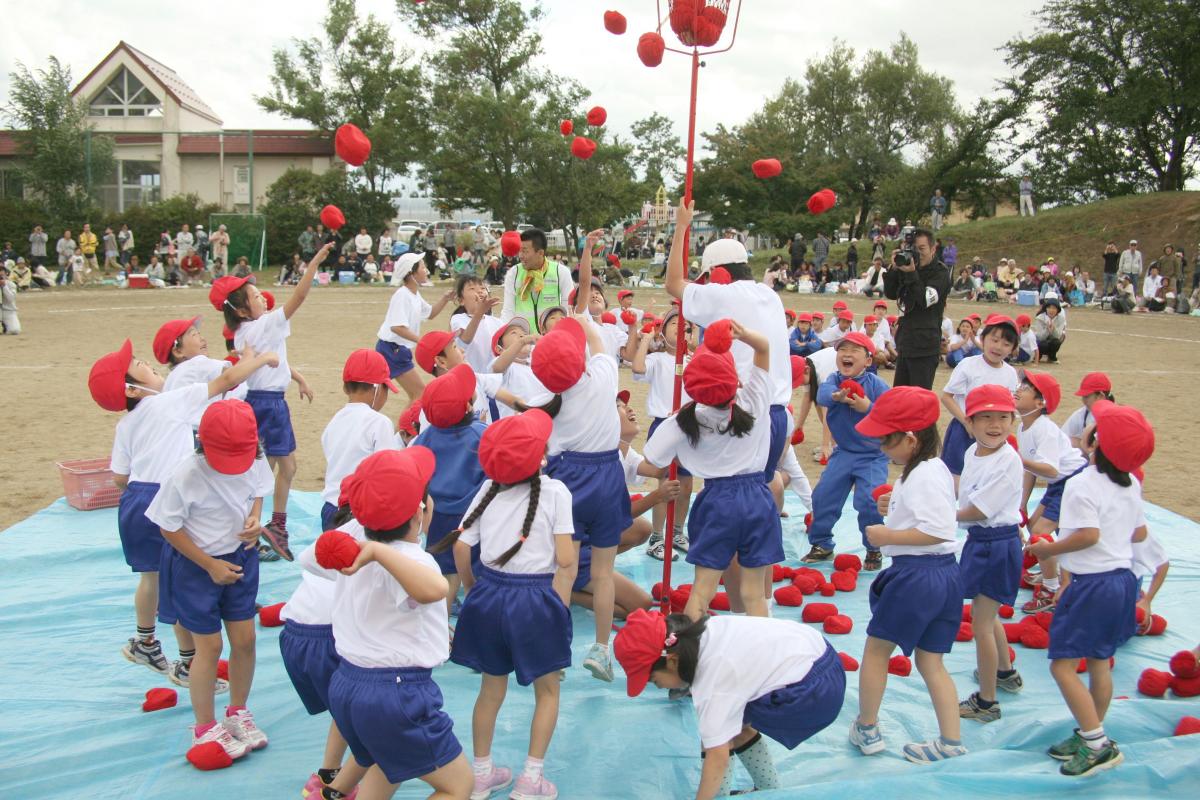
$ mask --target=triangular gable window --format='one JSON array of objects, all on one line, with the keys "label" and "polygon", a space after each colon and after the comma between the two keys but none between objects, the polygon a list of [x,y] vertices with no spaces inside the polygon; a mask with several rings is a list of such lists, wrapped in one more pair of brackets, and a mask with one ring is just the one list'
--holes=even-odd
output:
[{"label": "triangular gable window", "polygon": [[97,94],[90,104],[90,112],[91,116],[126,117],[151,116],[161,114],[161,101],[135,76],[127,69],[122,67],[109,83]]}]

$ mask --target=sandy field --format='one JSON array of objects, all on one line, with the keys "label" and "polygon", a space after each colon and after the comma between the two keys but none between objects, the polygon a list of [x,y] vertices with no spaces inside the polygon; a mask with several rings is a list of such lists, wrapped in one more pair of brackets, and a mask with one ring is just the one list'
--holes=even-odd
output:
[{"label": "sandy field", "polygon": [[[222,358],[221,318],[207,302],[207,289],[132,290],[99,287],[23,293],[18,302],[23,334],[0,337],[0,389],[4,418],[0,464],[0,531],[37,511],[63,495],[57,461],[108,455],[118,415],[100,410],[87,394],[86,377],[93,360],[131,338],[135,355],[152,361],[151,342],[158,325],[169,319],[200,315],[212,356]],[[1138,406],[1156,427],[1159,447],[1147,467],[1146,496],[1151,502],[1200,521],[1200,499],[1187,476],[1195,456],[1197,392],[1200,387],[1200,319],[1163,314],[1124,316],[1088,309],[1069,310],[1069,334],[1058,365],[1046,365],[1064,387],[1064,401],[1053,419],[1061,424],[1079,404],[1072,394],[1085,371],[1104,370],[1112,376],[1117,401]],[[305,375],[317,396],[311,404],[300,400],[293,385],[288,393],[298,442],[296,490],[320,490],[324,467],[319,438],[326,423],[344,401],[339,374],[346,355],[357,347],[373,347],[392,290],[381,287],[315,287],[293,321],[288,353],[290,364]],[[797,451],[813,485],[821,471],[811,454],[821,435],[815,413],[805,426],[806,441]],[[799,310],[830,310],[834,296],[783,294],[785,306]],[[668,303],[664,291],[638,290],[637,305],[661,315]],[[632,391],[634,408],[643,413],[645,388],[622,369],[621,384]],[[949,315],[956,318],[976,310],[985,315],[996,306],[961,302],[950,305]],[[383,412],[394,420],[406,403],[403,394],[393,396]],[[856,316],[869,312],[870,300],[849,299]],[[425,330],[448,325],[451,308],[425,326]],[[448,283],[424,291],[431,304],[447,289]],[[941,368],[935,389],[947,381],[950,370]],[[281,300],[291,290],[271,287]]]}]

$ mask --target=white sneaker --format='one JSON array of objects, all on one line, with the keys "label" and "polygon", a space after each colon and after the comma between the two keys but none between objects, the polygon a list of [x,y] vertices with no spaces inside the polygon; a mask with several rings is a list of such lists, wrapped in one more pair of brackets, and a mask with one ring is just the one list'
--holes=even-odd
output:
[{"label": "white sneaker", "polygon": [[673,536],[673,550],[682,553],[687,553],[690,545],[689,539],[686,533],[681,529],[675,529]]},{"label": "white sneaker", "polygon": [[203,734],[199,736],[193,735],[193,747],[208,742],[217,742],[232,759],[238,759],[245,755],[250,749],[246,744],[233,736],[227,727],[221,724],[216,724]]},{"label": "white sneaker", "polygon": [[255,724],[252,714],[246,709],[242,709],[234,715],[225,717],[221,723],[232,736],[252,750],[260,749],[267,746],[268,738]]},{"label": "white sneaker", "polygon": [[880,753],[887,748],[877,724],[865,728],[859,724],[856,718],[852,723],[849,735],[849,741],[865,755],[872,755]]},{"label": "white sneaker", "polygon": [[598,643],[593,643],[582,665],[586,669],[596,678],[606,682],[614,681],[614,675],[608,648]]},{"label": "white sneaker", "polygon": [[[167,674],[168,679],[173,683],[184,688],[190,688],[189,664],[182,660],[177,660],[172,662]],[[215,693],[219,694],[228,692],[229,688],[228,681],[218,677],[215,680],[214,689]]]}]

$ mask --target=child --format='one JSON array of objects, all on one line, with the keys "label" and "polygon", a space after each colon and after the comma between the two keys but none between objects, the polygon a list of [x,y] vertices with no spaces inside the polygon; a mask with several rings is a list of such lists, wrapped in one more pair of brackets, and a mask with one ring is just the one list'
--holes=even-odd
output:
[{"label": "child", "polygon": [[413,370],[413,357],[408,343],[419,342],[421,321],[437,316],[454,295],[453,289],[446,293],[431,307],[419,293],[419,287],[427,281],[429,272],[423,256],[418,253],[406,253],[399,258],[394,269],[392,283],[401,286],[392,295],[384,321],[377,332],[378,339],[375,349],[387,360],[391,378],[397,379],[411,401],[419,397],[423,388],[423,382]]},{"label": "child", "polygon": [[6,268],[0,268],[0,325],[2,325],[3,333],[9,335],[18,335],[21,331],[21,325],[17,313],[16,298],[17,288],[15,283],[10,277]]},{"label": "child", "polygon": [[892,324],[887,314],[888,308],[887,300],[880,298],[874,304],[872,313],[879,321],[879,331],[887,341],[894,343],[894,337],[895,331],[892,330]]},{"label": "child", "polygon": [[820,340],[821,339],[821,335],[825,329],[825,316],[823,312],[816,311],[811,313],[812,319],[812,330]]},{"label": "child", "polygon": [[967,448],[960,480],[957,517],[960,525],[968,528],[968,537],[959,560],[964,599],[971,600],[972,622],[978,668],[976,674],[980,689],[959,704],[959,716],[985,723],[1000,719],[1001,709],[996,696],[997,687],[1014,694],[1020,691],[1024,683],[1009,659],[1006,635],[997,615],[1001,605],[1014,605],[1020,585],[1022,552],[1018,523],[1023,471],[1019,454],[1007,443],[1016,413],[1011,389],[989,382],[971,390],[966,398],[967,431],[975,442]]},{"label": "child", "polygon": [[[367,537],[353,565],[336,577],[332,622],[336,650],[341,662],[329,683],[329,706],[336,725],[348,743],[357,763],[368,770],[360,786],[362,797],[390,799],[401,782],[418,777],[435,789],[434,797],[466,798],[472,791],[471,769],[453,732],[453,722],[442,708],[442,695],[430,672],[449,657],[447,584],[434,559],[419,544],[422,510],[426,503],[426,488],[437,462],[431,451],[422,447],[377,452],[363,460],[346,487],[350,510]],[[322,800],[334,800],[328,788],[322,788]]]},{"label": "child", "polygon": [[396,441],[390,420],[381,412],[390,394],[398,391],[396,384],[389,378],[387,361],[376,350],[360,349],[350,354],[343,367],[343,389],[348,401],[331,419],[322,432],[321,443],[326,462],[324,487],[321,495],[323,503],[320,513],[321,531],[331,529],[343,480],[354,471],[362,460],[375,452],[396,448]]},{"label": "child", "polygon": [[[1096,419],[1096,446],[1089,465],[1064,490],[1059,540],[1038,540],[1027,547],[1042,562],[1058,557],[1072,576],[1069,586],[1065,587],[1049,630],[1051,672],[1078,726],[1072,736],[1048,749],[1050,757],[1065,762],[1059,770],[1063,775],[1081,777],[1117,766],[1124,756],[1106,735],[1102,724],[1112,695],[1112,678],[1108,658],[1134,634],[1137,582],[1130,569],[1133,542],[1143,541],[1147,534],[1140,483],[1132,474],[1146,462],[1154,451],[1154,432],[1142,414],[1135,409],[1100,400],[1091,407]],[[1090,684],[1086,688],[1075,672],[1079,658],[1086,658]]]},{"label": "child", "polygon": [[[1057,381],[1046,373],[1025,370],[1022,381],[1016,393],[1015,402],[1021,421],[1017,437],[1025,473],[1021,503],[1022,514],[1033,537],[1051,534],[1057,528],[1062,495],[1068,479],[1085,469],[1088,462],[1084,455],[1072,445],[1068,436],[1048,418],[1059,406],[1061,390]],[[1033,598],[1022,606],[1022,612],[1029,613],[1053,610],[1060,585],[1055,560],[1040,561],[1042,583],[1035,589]],[[1047,487],[1033,515],[1026,514],[1029,498],[1038,477],[1046,481]]]},{"label": "child", "polygon": [[1084,432],[1094,421],[1090,410],[1094,403],[1102,399],[1115,402],[1112,392],[1111,379],[1103,372],[1092,372],[1084,376],[1075,395],[1081,398],[1082,406],[1073,413],[1061,427],[1069,438],[1073,446],[1084,450],[1083,436]]},{"label": "child", "polygon": [[[414,358],[424,371],[435,377],[444,375],[459,365],[468,365],[464,352],[458,345],[455,333],[448,331],[430,331],[422,336],[414,351]],[[503,387],[503,376],[489,370],[482,373],[474,373],[475,381],[471,409],[475,419],[486,424],[500,417],[498,402],[511,409],[524,409],[523,401]]]},{"label": "child", "polygon": [[836,312],[836,324],[832,327],[824,330],[818,335],[824,346],[835,346],[837,342],[843,338],[852,331],[854,318],[853,313],[848,310],[844,309]]},{"label": "child", "polygon": [[[531,406],[537,406],[549,401],[552,395],[536,377],[529,363],[534,343],[539,337],[530,333],[526,319],[522,316],[516,316],[504,323],[492,336],[491,344],[494,357],[490,367],[491,372],[502,374],[501,388]],[[502,402],[499,406],[499,417],[503,418],[519,413],[519,408]]]},{"label": "child", "polygon": [[752,778],[756,790],[780,789],[779,779],[763,734],[791,750],[835,721],[845,696],[845,672],[833,647],[817,631],[792,621],[726,616],[693,618],[640,610],[632,613],[614,643],[615,652],[627,675],[627,695],[638,696],[649,681],[666,690],[690,687],[701,739],[703,766],[697,798],[731,794],[730,754],[735,752]]},{"label": "child", "polygon": [[976,338],[974,325],[969,318],[964,318],[959,324],[956,333],[949,338],[945,360],[948,366],[954,368],[964,359],[980,352],[979,344]]},{"label": "child", "polygon": [[282,307],[268,312],[263,294],[249,279],[227,276],[214,280],[209,295],[210,304],[224,315],[226,324],[234,333],[235,350],[244,351],[248,345],[258,350],[268,350],[278,354],[278,365],[253,373],[248,380],[246,401],[253,408],[264,450],[275,476],[272,519],[263,529],[263,536],[273,551],[288,561],[292,560],[286,525],[288,494],[296,471],[295,440],[289,409],[284,395],[291,377],[291,371],[287,361],[286,340],[290,333],[290,320],[306,299],[316,272],[332,245],[327,243],[308,264],[301,280]]},{"label": "child", "polygon": [[894,367],[898,354],[894,346],[894,342],[889,338],[888,328],[884,328],[886,321],[875,315],[867,315],[864,319],[862,332],[875,344],[875,354],[873,358],[873,369],[876,370],[881,367]]},{"label": "child", "polygon": [[[160,527],[169,547],[162,558],[159,617],[174,620],[194,636],[196,655],[189,668],[189,693],[194,713],[193,746],[216,741],[233,760],[268,744],[267,736],[259,729],[246,705],[255,669],[255,625],[259,567],[256,543],[259,537],[262,499],[272,488],[272,476],[259,448],[255,414],[250,405],[241,400],[222,400],[207,407],[200,425],[198,453],[182,461],[162,485],[144,515]],[[229,678],[230,702],[219,725],[214,717],[214,695],[218,660],[223,649],[222,622],[230,640]]]},{"label": "child", "polygon": [[[881,378],[866,371],[874,355],[874,343],[861,333],[850,333],[838,343],[836,370],[819,385],[817,404],[827,409],[826,421],[836,445],[828,459],[828,464],[813,492],[813,514],[808,533],[811,549],[801,562],[808,564],[830,561],[834,556],[833,526],[841,516],[846,497],[852,489],[866,555],[863,568],[872,571],[882,568],[882,553],[866,536],[866,529],[883,521],[870,492],[887,481],[887,457],[874,439],[859,434],[856,427],[878,399],[891,388]],[[857,383],[862,391],[849,387],[852,391],[842,387],[848,381]]]},{"label": "child", "polygon": [[804,358],[811,355],[824,346],[820,338],[813,329],[814,315],[807,312],[802,312],[797,315],[796,325],[791,331],[789,339],[789,350],[792,355]]},{"label": "child", "polygon": [[[632,359],[632,372],[635,382],[648,383],[646,410],[652,421],[647,434],[647,442],[666,418],[674,412],[673,400],[676,351],[679,317],[678,308],[673,307],[665,314],[659,334],[641,334],[635,329],[633,335],[638,337],[637,347]],[[673,553],[686,553],[688,549],[688,538],[684,531],[684,524],[689,509],[693,484],[690,473],[680,466],[677,472],[682,491],[676,503],[672,541]],[[656,506],[652,513],[652,529],[646,551],[651,557],[661,561],[665,556],[665,526],[666,506]],[[680,406],[688,404],[692,399],[681,389]],[[649,353],[651,345],[656,345],[662,349]],[[686,366],[689,357],[685,354],[684,361]]]},{"label": "child", "polygon": [[1016,390],[1018,383],[1017,371],[1005,361],[1017,350],[1019,336],[1016,325],[1010,318],[997,314],[989,317],[979,339],[981,350],[978,355],[964,358],[957,363],[941,394],[941,403],[953,417],[947,427],[941,455],[942,460],[955,478],[962,474],[964,455],[971,443],[965,411],[967,395],[975,388],[989,384],[999,385],[1011,394]]},{"label": "child", "polygon": [[[617,296],[619,307],[617,315],[618,319],[617,325],[627,336],[632,337],[635,332],[640,329],[645,312],[641,309],[633,307],[634,293],[631,289],[619,290]],[[626,312],[635,315],[632,323],[626,321]]]},{"label": "child", "polygon": [[[487,285],[474,275],[462,275],[456,280],[455,295],[460,307],[451,318],[450,329],[456,333],[459,345],[464,350],[465,360],[477,374],[485,374],[490,372],[491,363],[495,356],[490,347],[492,337],[504,323],[491,313],[503,300],[489,296]],[[498,418],[498,413],[493,418]]]},{"label": "child", "polygon": [[[200,316],[192,319],[173,320],[163,324],[157,332],[153,344],[153,352],[159,363],[169,366],[170,370],[163,385],[163,391],[168,392],[196,383],[208,383],[232,365],[228,361],[209,358],[207,348],[207,342],[198,330]],[[248,390],[244,383],[240,383],[228,392],[209,399],[210,403],[220,399],[245,399]],[[197,429],[205,407],[197,408],[192,421],[193,430]]]},{"label": "child", "polygon": [[[763,474],[768,462],[771,437],[769,411],[771,402],[770,345],[765,336],[730,320],[716,320],[707,329],[709,344],[699,349],[684,371],[683,383],[693,401],[665,420],[646,443],[641,474],[661,477],[672,460],[706,482],[696,499],[688,523],[689,548],[685,559],[695,566],[695,581],[684,612],[694,621],[705,615],[721,577],[737,556],[741,571],[739,590],[747,615],[768,616],[762,581],[769,567],[783,560],[782,533],[777,507]],[[728,330],[727,336],[752,348],[755,355],[747,378],[739,392],[738,372],[730,350],[715,351],[708,346],[716,344],[720,328]]]},{"label": "child", "polygon": [[1028,314],[1021,314],[1015,319],[1020,332],[1019,348],[1017,353],[1013,358],[1013,363],[1036,363],[1040,360],[1037,339],[1031,329],[1032,320]]},{"label": "child", "polygon": [[[475,494],[461,528],[443,539],[441,550],[453,542],[455,562],[469,592],[462,606],[450,660],[484,674],[473,717],[474,797],[484,798],[512,783],[511,770],[493,765],[491,753],[497,717],[507,691],[509,673],[515,672],[520,686],[534,685],[535,703],[527,760],[511,796],[521,798],[556,798],[558,789],[544,776],[544,760],[558,719],[560,671],[571,665],[572,626],[569,605],[576,558],[570,493],[564,484],[540,473],[554,422],[544,412],[534,409],[489,426],[478,443],[478,459],[488,480]],[[479,575],[473,573],[471,548],[480,545]]]},{"label": "child", "polygon": [[941,732],[936,740],[910,743],[903,747],[904,758],[915,763],[932,763],[967,753],[960,739],[960,722],[956,688],[943,663],[943,655],[950,652],[960,624],[963,593],[956,556],[956,503],[952,476],[937,456],[939,403],[934,392],[918,387],[900,386],[883,394],[856,428],[861,435],[881,439],[881,448],[892,462],[904,467],[891,492],[878,499],[879,509],[886,509],[886,524],[871,525],[866,532],[871,545],[892,557],[892,565],[875,578],[870,588],[871,621],[868,626],[859,682],[859,713],[850,730],[850,740],[865,756],[882,752],[886,747],[878,726],[878,714],[887,681],[889,658],[898,645],[906,656],[916,650],[916,666],[925,681]]},{"label": "child", "polygon": [[556,323],[566,315],[566,310],[560,306],[552,306],[541,311],[538,317],[537,322],[538,333],[542,335],[546,334],[553,328]]},{"label": "child", "polygon": [[[168,554],[159,528],[145,513],[161,487],[181,462],[187,461],[195,448],[191,420],[207,406],[209,400],[233,388],[255,370],[278,363],[273,353],[256,354],[250,348],[240,364],[202,384],[191,384],[170,393],[163,392],[164,381],[147,362],[134,358],[129,339],[119,350],[97,359],[90,371],[87,387],[96,403],[105,410],[129,412],[116,426],[111,457],[114,482],[121,491],[118,513],[118,530],[126,562],[140,577],[135,595],[136,633],[121,650],[127,661],[144,665],[182,686],[188,686],[188,671],[196,650],[190,632],[176,624],[175,630],[181,658],[172,664],[163,656],[161,645],[155,635],[155,618],[159,605],[159,571]],[[159,613],[165,623],[173,624],[177,621]]]}]

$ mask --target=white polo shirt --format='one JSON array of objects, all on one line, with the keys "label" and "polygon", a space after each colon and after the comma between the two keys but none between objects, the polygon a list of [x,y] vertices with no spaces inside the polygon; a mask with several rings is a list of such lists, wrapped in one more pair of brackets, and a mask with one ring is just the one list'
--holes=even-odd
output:
[{"label": "white polo shirt", "polygon": [[1146,538],[1141,542],[1133,542],[1132,547],[1132,567],[1135,577],[1140,579],[1152,577],[1161,566],[1169,561],[1166,550],[1158,539],[1148,532]]},{"label": "white polo shirt", "polygon": [[1001,386],[1010,392],[1014,392],[1019,384],[1017,372],[1011,365],[1004,363],[994,366],[988,363],[984,356],[981,354],[964,358],[954,369],[943,391],[952,395],[965,413],[967,394],[978,387],[991,384]]},{"label": "white polo shirt", "polygon": [[245,383],[248,389],[262,391],[286,391],[291,379],[290,369],[287,358],[286,341],[290,334],[290,323],[282,307],[278,307],[255,320],[244,320],[235,331],[235,349],[240,351],[249,343],[258,353],[267,352],[277,353],[279,362],[276,367],[263,366],[256,370],[247,378]]},{"label": "white polo shirt", "polygon": [[[301,581],[281,610],[279,619],[307,625],[331,625],[333,607],[335,599],[335,583],[338,575],[338,571],[323,569],[315,560],[315,541],[296,556],[296,563],[302,567]],[[337,528],[361,542],[365,540],[363,528],[356,520],[351,519]]]},{"label": "white polo shirt", "polygon": [[114,474],[128,476],[130,481],[162,484],[170,477],[180,463],[195,452],[192,420],[201,415],[209,400],[207,384],[190,384],[176,390],[143,398],[134,409],[119,420],[115,432],[110,465]]},{"label": "white polo shirt", "polygon": [[1059,480],[1070,475],[1088,462],[1082,452],[1073,446],[1065,433],[1047,415],[1041,415],[1027,428],[1023,422],[1017,433],[1018,443],[1022,457],[1032,461],[1049,464],[1056,468],[1057,474],[1051,482]]},{"label": "white polo shirt", "polygon": [[[499,492],[475,522],[463,530],[459,540],[470,546],[481,544],[481,559],[484,565],[496,571],[518,574],[549,574],[557,571],[554,536],[571,536],[574,532],[571,494],[563,483],[543,475],[540,480],[538,505],[528,537],[518,552],[505,565],[498,565],[495,561],[518,541],[528,509],[530,490],[529,484],[519,484]],[[489,480],[482,485],[464,515],[464,519],[472,513],[493,483]]]},{"label": "white polo shirt", "polygon": [[416,337],[420,337],[420,326],[422,321],[429,318],[433,309],[418,292],[413,292],[403,285],[394,292],[389,304],[385,319],[378,330],[377,337],[381,340],[411,347],[415,346],[415,342],[401,337],[392,330],[393,327],[404,326]]},{"label": "white polo shirt", "polygon": [[[673,413],[673,397],[675,374],[675,358],[674,354],[663,351],[647,354],[645,358],[645,372],[640,374],[633,372],[633,381],[648,384],[646,407],[647,414],[654,419],[664,418]],[[686,391],[681,387],[680,407],[691,401]],[[684,365],[691,359],[685,356]]]},{"label": "white polo shirt", "polygon": [[630,446],[627,449],[621,459],[627,485],[638,486],[645,484],[647,477],[638,474],[638,468],[645,458]]},{"label": "white polo shirt", "polygon": [[[486,315],[481,318],[471,343],[466,343],[460,338],[456,338],[458,345],[463,349],[466,361],[477,374],[490,372],[491,364],[495,357],[491,350],[491,340],[497,330],[503,326],[505,322],[494,316]],[[469,314],[462,313],[452,316],[450,327],[458,336],[470,326],[473,317]]]},{"label": "white polo shirt", "polygon": [[564,451],[591,453],[617,449],[620,437],[620,418],[616,406],[616,396],[618,389],[618,371],[617,362],[612,355],[598,354],[588,358],[585,371],[576,384],[562,393],[561,409],[554,419],[553,429],[548,444],[548,455],[553,456]]},{"label": "white polo shirt", "polygon": [[[208,383],[220,376],[223,371],[232,366],[231,362],[198,355],[176,365],[170,371],[164,383],[163,391],[168,392],[195,383]],[[223,399],[235,399],[244,400],[248,390],[245,382],[222,394],[211,397],[209,401],[192,421],[192,428],[197,430],[204,410],[209,405]]]},{"label": "white polo shirt", "polygon": [[1006,444],[997,451],[986,456],[979,457],[977,443],[972,443],[966,451],[963,470],[959,483],[958,509],[972,505],[987,516],[985,520],[960,523],[962,527],[981,526],[989,528],[1019,524],[1020,520],[1020,505],[1023,488],[1023,467],[1020,457],[1015,450]]},{"label": "white polo shirt", "polygon": [[1061,554],[1058,558],[1060,566],[1073,574],[1094,574],[1122,568],[1132,569],[1133,555],[1132,535],[1136,529],[1146,524],[1140,483],[1134,477],[1130,487],[1119,487],[1092,465],[1067,482],[1064,491],[1059,519],[1058,541],[1069,539],[1078,529],[1093,528],[1099,529],[1100,537],[1096,544],[1079,551]]},{"label": "white polo shirt", "polygon": [[918,546],[900,545],[885,545],[880,548],[886,556],[953,554],[957,552],[957,505],[951,473],[940,458],[932,458],[918,464],[909,475],[907,480],[900,478],[894,484],[885,521],[888,528],[898,530],[915,528],[928,535],[943,540],[935,544]]},{"label": "white polo shirt", "polygon": [[[321,497],[324,502],[336,505],[342,480],[356,469],[362,460],[373,453],[385,450],[397,449],[394,425],[386,416],[362,402],[350,402],[340,408],[326,426],[321,437],[321,444],[326,459],[325,482]],[[388,392],[387,386],[380,386],[379,391]]]}]

